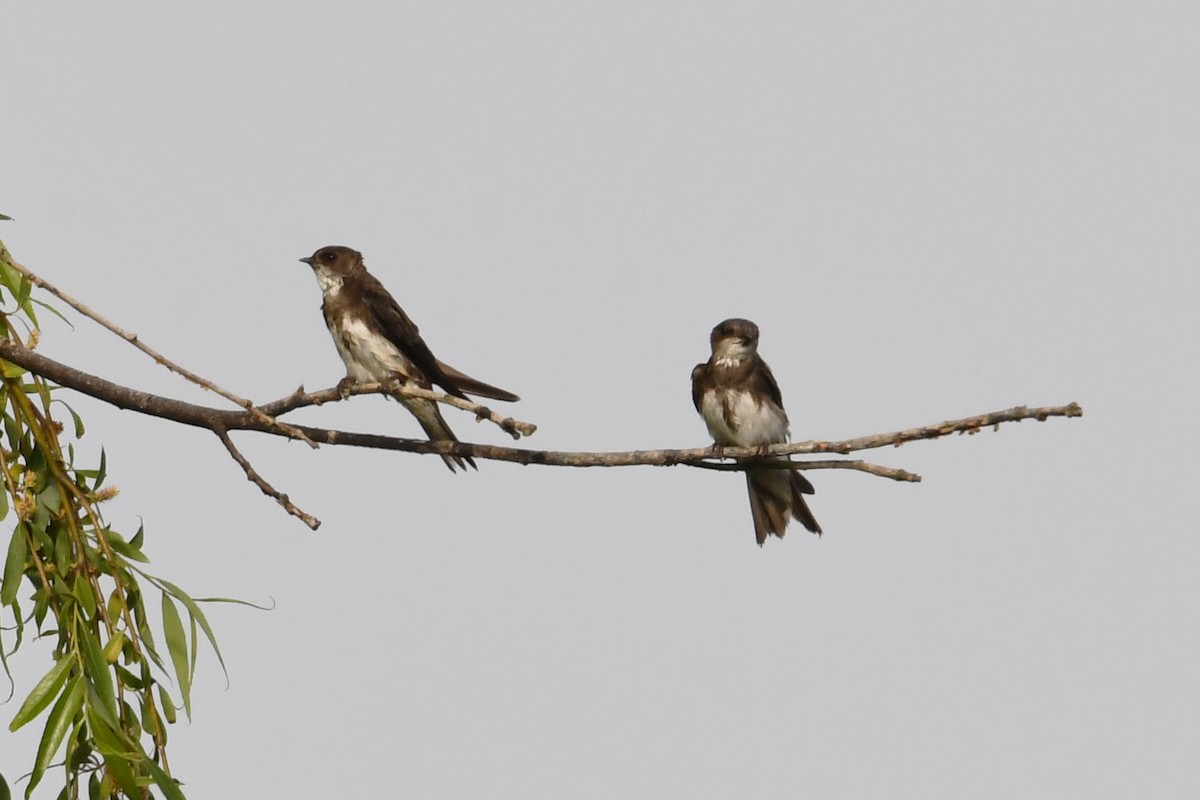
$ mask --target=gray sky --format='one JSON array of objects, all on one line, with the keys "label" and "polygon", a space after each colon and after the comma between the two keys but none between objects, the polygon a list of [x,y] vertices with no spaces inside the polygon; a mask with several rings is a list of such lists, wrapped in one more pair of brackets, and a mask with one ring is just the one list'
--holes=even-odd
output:
[{"label": "gray sky", "polygon": [[[233,685],[206,654],[194,694],[195,722],[171,730],[171,764],[193,797],[917,797],[1186,797],[1199,793],[1195,481],[1200,107],[1196,104],[1200,10],[1194,3],[605,3],[587,11],[558,4],[203,4],[183,8],[144,3],[12,3],[3,11],[1,174],[2,237],[19,260],[189,367],[257,401],[333,384],[344,372],[319,315],[319,289],[300,257],[332,242],[359,248],[443,360],[525,397],[511,412],[540,426],[532,448],[625,449],[706,444],[687,381],[714,323],[734,314],[756,320],[799,439],[861,435],[1023,404],[1083,403],[1087,416],[873,453],[876,460],[922,473],[925,483],[905,486],[850,472],[812,472],[821,540],[800,529],[757,549],[741,477],[679,468],[572,471],[481,462],[478,474],[452,476],[436,458],[237,438],[257,468],[325,525],[314,535],[250,486],[213,436],[72,398],[89,423],[85,452],[105,447],[120,496],[107,510],[118,530],[144,523],[155,571],[194,592],[278,604],[270,614],[226,606],[211,610]],[[42,352],[130,386],[215,403],[88,322],[46,323]],[[417,423],[395,404],[364,398],[296,415],[305,422],[416,437]],[[4,735],[0,771],[11,778],[31,765],[35,735]],[[0,709],[5,725],[48,661],[31,646],[16,661],[19,699]],[[505,443],[504,435],[454,411],[449,422],[465,440]]]}]

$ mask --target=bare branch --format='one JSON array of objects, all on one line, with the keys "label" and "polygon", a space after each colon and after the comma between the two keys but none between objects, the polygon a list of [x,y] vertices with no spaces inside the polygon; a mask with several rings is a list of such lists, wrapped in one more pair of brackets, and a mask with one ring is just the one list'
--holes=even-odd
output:
[{"label": "bare branch", "polygon": [[[535,424],[501,416],[486,406],[439,392],[403,385],[398,380],[388,384],[372,383],[355,384],[347,388],[347,395],[388,394],[396,397],[405,396],[434,400],[474,414],[478,422],[486,419],[494,423],[516,440],[523,436],[530,436],[538,429]],[[338,401],[344,399],[337,387],[308,393],[301,386],[294,392],[278,400],[257,406],[260,411],[271,417],[278,417],[298,408]]]},{"label": "bare branch", "polygon": [[138,335],[124,330],[100,315],[81,302],[73,298],[14,260],[10,256],[7,262],[33,284],[52,294],[80,313],[94,321],[151,357],[155,362],[201,387],[214,392],[244,409],[265,424],[278,430],[293,438],[300,439],[316,449],[316,444],[295,427],[279,422],[257,409],[251,401],[233,394],[212,382],[173,362],[141,341]]},{"label": "bare branch", "polygon": [[720,471],[744,471],[750,468],[758,469],[763,468],[803,470],[838,469],[856,470],[902,482],[921,482],[921,476],[902,469],[887,467],[860,460],[791,461],[748,458],[739,462],[731,463],[693,462],[688,465],[699,468]]},{"label": "bare branch", "polygon": [[213,430],[232,457],[242,468],[249,480],[259,487],[262,492],[277,501],[288,513],[304,522],[312,530],[317,530],[321,526],[321,521],[301,510],[291,502],[287,495],[279,492],[264,479],[259,474],[233,443],[225,429],[217,425]]},{"label": "bare branch", "polygon": [[[811,441],[760,448],[722,448],[719,452],[713,447],[605,452],[544,451],[445,441],[436,442],[296,425],[311,441],[326,444],[495,460],[530,465],[574,467],[669,466],[682,465],[706,469],[741,470],[751,467],[802,469],[852,469],[900,481],[915,482],[920,477],[902,470],[856,461],[789,462],[767,458],[773,456],[852,452],[960,433],[974,434],[986,427],[998,428],[1001,423],[1031,419],[1043,421],[1052,417],[1079,417],[1084,412],[1077,402],[1061,406],[1028,408],[1024,406],[906,430],[838,441]],[[0,340],[0,357],[56,383],[122,408],[188,425],[219,431],[248,430],[284,436],[275,426],[246,411],[215,409],[131,389],[83,372],[32,351],[11,340]],[[336,389],[306,395],[302,389],[266,407],[273,410],[293,408],[334,399]],[[281,496],[268,486],[264,491],[279,501]],[[734,464],[713,463],[718,458],[732,459]],[[243,457],[238,463],[248,469]]]},{"label": "bare branch", "polygon": [[898,447],[906,442],[938,438],[955,433],[973,435],[988,427],[995,429],[1003,422],[1017,422],[1027,419],[1042,421],[1054,416],[1069,417],[1081,417],[1084,409],[1077,403],[1071,403],[1064,406],[1033,408],[1022,406],[961,419],[889,433],[879,434],[834,442],[824,442],[808,441],[785,446],[777,452],[784,453],[818,453],[825,452],[845,454],[854,451],[890,446]]}]

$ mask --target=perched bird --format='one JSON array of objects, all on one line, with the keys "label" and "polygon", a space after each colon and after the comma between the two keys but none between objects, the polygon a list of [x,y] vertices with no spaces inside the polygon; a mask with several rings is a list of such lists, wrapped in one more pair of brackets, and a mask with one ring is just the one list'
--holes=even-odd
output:
[{"label": "perched bird", "polygon": [[[347,375],[340,387],[356,382],[385,382],[398,377],[406,385],[429,389],[436,383],[448,394],[461,398],[468,394],[504,401],[517,401],[518,396],[468,376],[436,359],[420,335],[418,328],[379,281],[366,270],[361,253],[344,246],[328,246],[317,250],[312,256],[299,259],[313,269],[323,295],[322,312],[337,350],[347,368]],[[413,414],[432,441],[459,441],[443,418],[436,401],[400,396],[399,400]],[[451,470],[475,465],[471,457],[441,456]]]},{"label": "perched bird", "polygon": [[[770,369],[757,352],[759,333],[757,325],[749,320],[733,318],[721,322],[712,330],[710,338],[712,355],[706,363],[697,365],[692,372],[692,393],[694,405],[703,418],[717,446],[762,447],[788,441],[788,417],[783,407],[781,393]],[[822,531],[802,495],[815,493],[812,484],[797,470],[778,468],[746,470],[747,484],[757,543],[762,546],[768,535],[783,537],[790,517],[795,517],[810,531],[819,535]]]}]

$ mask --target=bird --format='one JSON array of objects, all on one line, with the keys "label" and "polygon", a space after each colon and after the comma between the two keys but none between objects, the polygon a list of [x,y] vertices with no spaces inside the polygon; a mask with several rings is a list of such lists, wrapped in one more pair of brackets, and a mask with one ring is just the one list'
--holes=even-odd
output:
[{"label": "bird", "polygon": [[[692,372],[692,398],[696,409],[704,420],[718,450],[726,446],[763,447],[788,441],[789,424],[778,385],[768,365],[758,354],[759,330],[756,324],[746,319],[729,318],[715,326],[710,334],[711,356],[707,362],[695,366]],[[761,547],[769,535],[783,537],[790,518],[794,517],[808,530],[820,536],[822,530],[803,497],[815,491],[809,480],[797,470],[781,468],[758,468],[745,471],[757,544]]]},{"label": "bird", "polygon": [[[368,272],[361,253],[349,247],[334,245],[320,248],[310,256],[298,260],[312,267],[323,296],[322,312],[335,346],[346,367],[347,375],[338,385],[344,395],[350,385],[359,382],[384,382],[399,378],[403,385],[429,389],[436,383],[449,395],[465,399],[467,394],[509,402],[520,400],[517,395],[471,377],[435,358],[416,325],[377,278]],[[398,400],[415,416],[431,441],[459,441],[444,419],[435,401],[398,395]],[[457,468],[477,468],[471,456],[441,456],[452,473]]]}]

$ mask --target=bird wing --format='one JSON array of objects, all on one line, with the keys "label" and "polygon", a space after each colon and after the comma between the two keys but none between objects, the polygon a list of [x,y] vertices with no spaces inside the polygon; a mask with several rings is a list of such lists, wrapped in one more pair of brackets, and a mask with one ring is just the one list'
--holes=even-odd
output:
[{"label": "bird wing", "polygon": [[382,284],[368,273],[363,275],[364,285],[364,294],[373,313],[376,322],[387,337],[418,370],[429,383],[436,384],[449,394],[465,399],[463,392],[457,383],[446,374],[419,333],[418,327],[407,315]]},{"label": "bird wing", "polygon": [[692,397],[694,405],[697,411],[702,413],[701,407],[709,365],[706,363],[696,364],[691,373],[692,387]]},{"label": "bird wing", "polygon": [[449,377],[463,391],[474,396],[510,402],[515,402],[521,399],[517,395],[474,378],[439,360],[437,363],[443,374]]},{"label": "bird wing", "polygon": [[755,356],[757,362],[751,370],[751,381],[755,384],[751,387],[757,392],[768,397],[783,411],[783,404],[781,392],[770,368],[760,357]]}]

